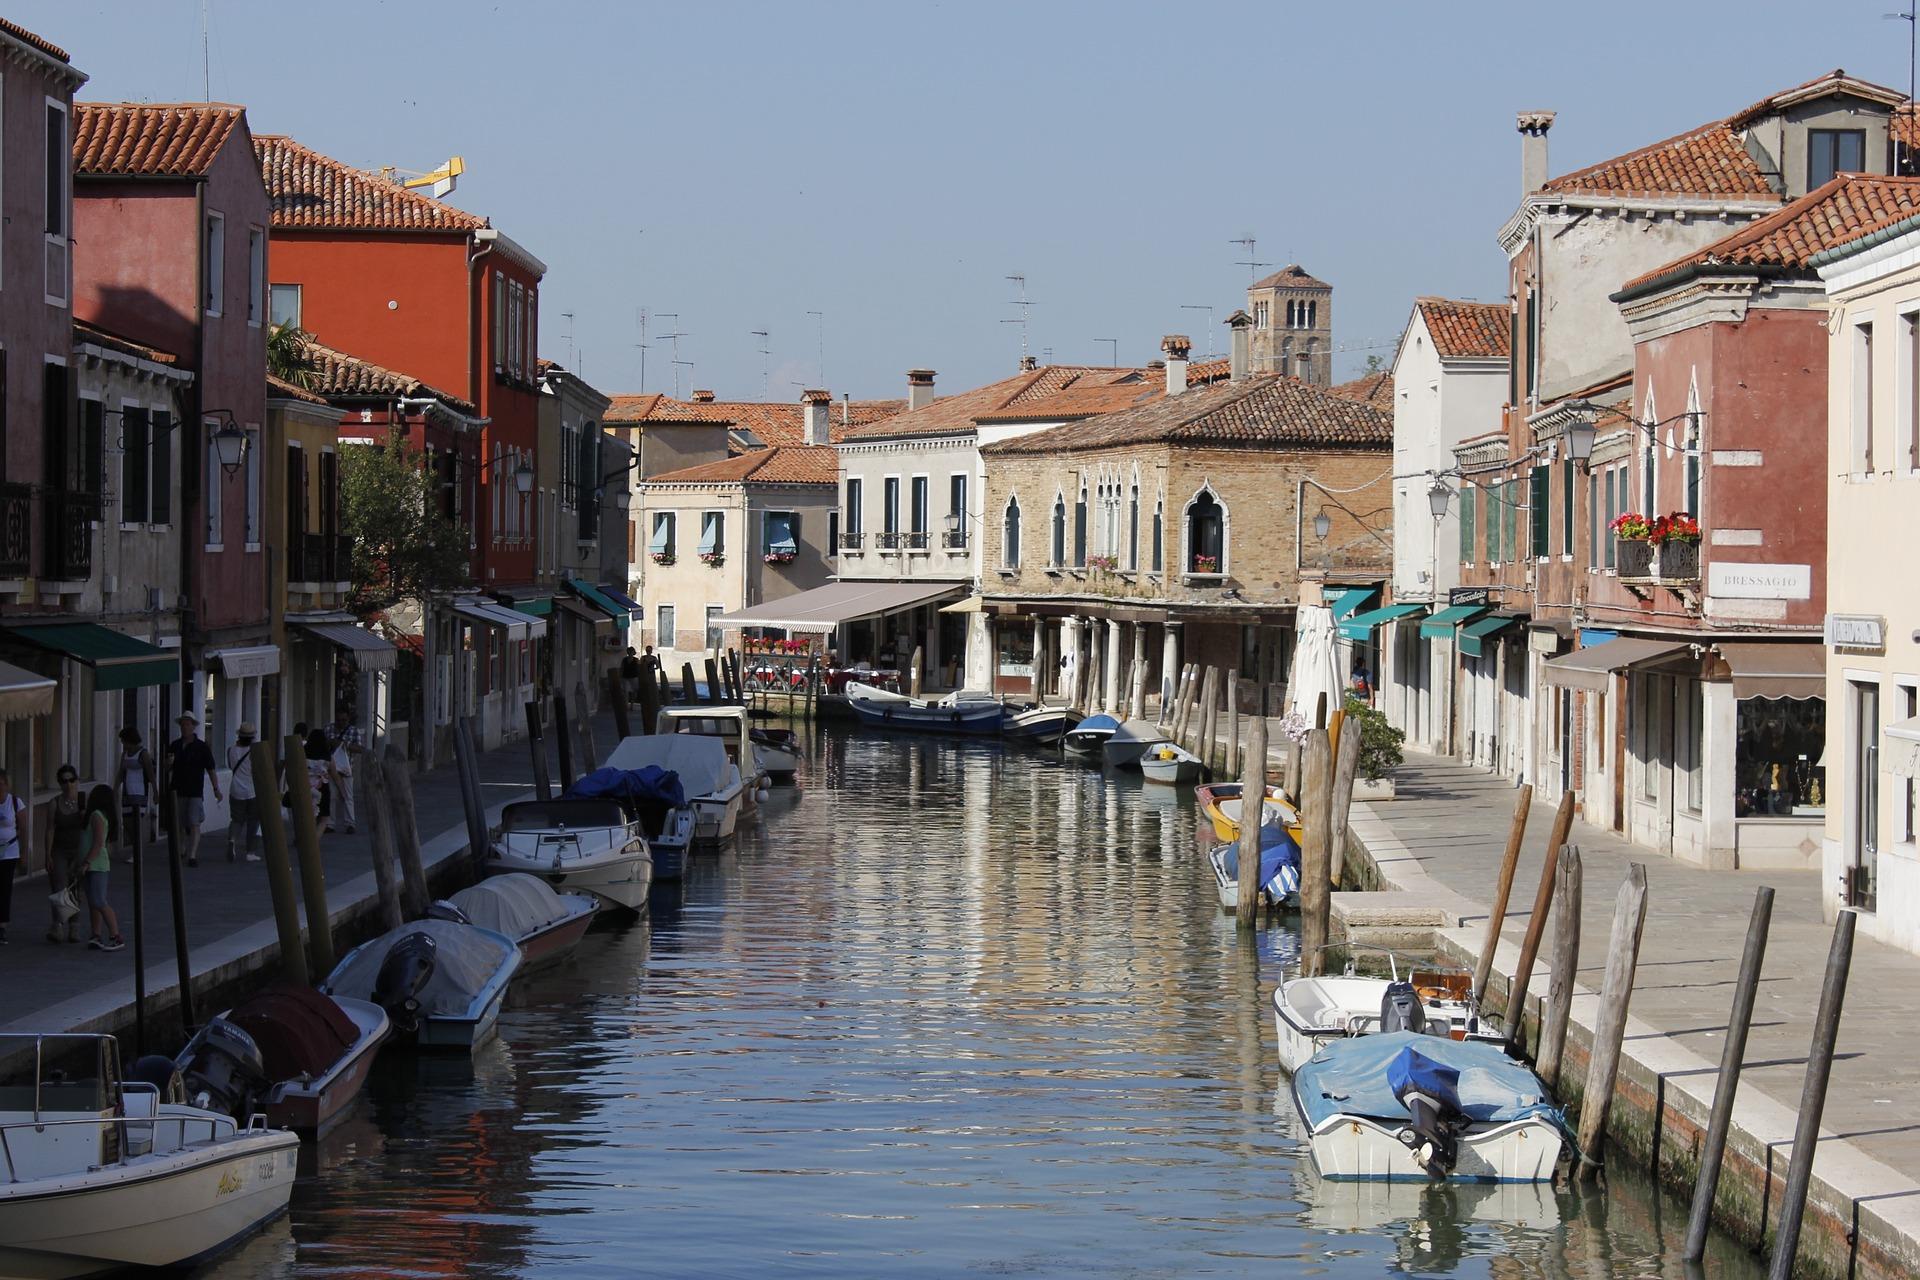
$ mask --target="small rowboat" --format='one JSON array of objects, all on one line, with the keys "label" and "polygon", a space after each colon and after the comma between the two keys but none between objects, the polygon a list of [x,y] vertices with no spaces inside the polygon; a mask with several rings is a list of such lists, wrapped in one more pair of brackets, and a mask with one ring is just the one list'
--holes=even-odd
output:
[{"label": "small rowboat", "polygon": [[1063,749],[1067,754],[1098,760],[1106,743],[1119,727],[1119,721],[1112,716],[1097,714],[1083,719],[1063,736]]},{"label": "small rowboat", "polygon": [[1149,748],[1139,761],[1139,766],[1144,777],[1148,782],[1175,785],[1195,782],[1204,771],[1200,758],[1171,742],[1161,742]]},{"label": "small rowboat", "polygon": [[[575,947],[591,925],[601,900],[591,893],[558,893],[539,877],[521,871],[492,876],[454,894],[447,902],[464,922],[514,938],[523,953],[523,971],[563,958]],[[437,902],[431,914],[438,914],[445,909]]]},{"label": "small rowboat", "polygon": [[1165,732],[1150,721],[1130,719],[1122,723],[1108,738],[1103,747],[1103,753],[1107,764],[1115,768],[1138,768],[1141,760],[1151,749],[1170,740]]},{"label": "small rowboat", "polygon": [[[1241,798],[1242,784],[1235,782],[1222,782],[1195,787],[1195,797],[1212,825],[1216,837],[1223,842],[1233,842],[1239,840],[1242,803]],[[1284,827],[1297,844],[1302,840],[1300,816],[1292,801],[1279,786],[1268,786],[1262,814],[1262,826]]]},{"label": "small rowboat", "polygon": [[[1274,908],[1297,908],[1300,883],[1298,849],[1288,837],[1274,829],[1263,829],[1263,836],[1272,835],[1272,842],[1262,844],[1260,889],[1262,897]],[[1217,844],[1207,851],[1207,857],[1217,883],[1222,910],[1236,910],[1238,903],[1238,844]]]}]

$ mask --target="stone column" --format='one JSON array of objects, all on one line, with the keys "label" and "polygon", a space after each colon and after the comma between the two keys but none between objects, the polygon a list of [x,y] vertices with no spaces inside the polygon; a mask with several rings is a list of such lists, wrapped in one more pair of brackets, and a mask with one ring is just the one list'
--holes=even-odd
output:
[{"label": "stone column", "polygon": [[1171,711],[1171,704],[1176,691],[1181,661],[1181,622],[1169,620],[1163,624],[1163,654],[1160,687],[1162,722]]},{"label": "stone column", "polygon": [[1080,642],[1081,620],[1073,615],[1062,619],[1060,623],[1061,646],[1064,663],[1060,670],[1060,693],[1068,706],[1077,710],[1081,709],[1078,693],[1079,674],[1081,665]]},{"label": "stone column", "polygon": [[1120,675],[1122,647],[1121,642],[1121,624],[1110,619],[1105,622],[1106,634],[1106,658],[1103,671],[1104,681],[1104,706],[1109,715],[1124,716],[1124,711],[1121,702],[1121,688]]},{"label": "stone column", "polygon": [[1032,621],[1032,666],[1031,689],[1033,700],[1037,703],[1043,699],[1045,688],[1044,676],[1047,669],[1045,661],[1045,639],[1046,633],[1045,620],[1037,615]]},{"label": "stone column", "polygon": [[1146,624],[1142,622],[1131,623],[1132,639],[1132,669],[1129,673],[1128,689],[1130,700],[1127,711],[1129,718],[1144,719],[1146,690],[1145,679],[1146,649]]}]

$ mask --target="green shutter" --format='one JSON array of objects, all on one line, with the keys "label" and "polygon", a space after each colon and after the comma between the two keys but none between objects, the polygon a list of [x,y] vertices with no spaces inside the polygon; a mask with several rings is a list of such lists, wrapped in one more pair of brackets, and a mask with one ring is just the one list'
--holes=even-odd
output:
[{"label": "green shutter", "polygon": [[1531,550],[1534,558],[1539,559],[1550,556],[1551,508],[1551,469],[1545,465],[1535,465],[1529,475],[1530,491],[1529,495]]},{"label": "green shutter", "polygon": [[1459,558],[1462,564],[1472,564],[1475,560],[1475,519],[1477,490],[1469,484],[1463,482],[1460,491],[1459,514]]},{"label": "green shutter", "polygon": [[1497,485],[1485,484],[1476,486],[1479,500],[1485,559],[1489,564],[1499,562],[1499,518],[1497,505]]},{"label": "green shutter", "polygon": [[1516,479],[1510,479],[1501,486],[1504,509],[1502,543],[1507,560],[1517,560],[1520,554],[1518,542],[1518,520],[1517,515],[1520,497],[1520,482]]},{"label": "green shutter", "polygon": [[1573,461],[1569,458],[1562,461],[1563,520],[1562,554],[1571,556],[1574,552],[1575,534],[1575,506],[1574,502],[1575,484]]}]

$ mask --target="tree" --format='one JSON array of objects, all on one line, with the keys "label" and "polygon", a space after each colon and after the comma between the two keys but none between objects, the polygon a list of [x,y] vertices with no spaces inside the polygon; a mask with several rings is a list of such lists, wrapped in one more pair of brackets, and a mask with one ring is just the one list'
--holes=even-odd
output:
[{"label": "tree", "polygon": [[342,531],[352,542],[350,607],[363,618],[409,598],[425,601],[430,595],[454,589],[466,582],[469,566],[467,529],[442,510],[438,480],[422,454],[397,433],[388,444],[346,446],[341,451],[339,487]]},{"label": "tree", "polygon": [[1373,375],[1385,371],[1386,363],[1383,357],[1377,353],[1369,354],[1366,358],[1364,371],[1366,375]]},{"label": "tree", "polygon": [[270,327],[266,347],[267,369],[274,376],[301,389],[311,389],[315,379],[316,367],[310,351],[311,335],[296,325],[282,324]]}]

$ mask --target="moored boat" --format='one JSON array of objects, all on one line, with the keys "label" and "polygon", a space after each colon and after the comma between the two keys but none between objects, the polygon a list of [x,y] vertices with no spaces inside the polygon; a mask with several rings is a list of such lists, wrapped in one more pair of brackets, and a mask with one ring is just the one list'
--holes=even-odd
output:
[{"label": "moored boat", "polygon": [[595,918],[601,900],[590,893],[558,893],[538,876],[518,872],[492,876],[452,895],[447,901],[463,921],[511,937],[521,948],[525,970],[566,957],[580,941]]},{"label": "moored boat", "polygon": [[[299,1138],[294,1133],[178,1102],[157,1083],[122,1079],[117,1044],[109,1035],[0,1036],[0,1052],[20,1065],[0,1087],[0,1148],[6,1152],[5,1180],[0,1182],[0,1275],[59,1280],[137,1267],[180,1267],[214,1258],[286,1210],[294,1180]],[[170,1079],[171,1063],[153,1058]]]},{"label": "moored boat", "polygon": [[797,771],[800,751],[797,735],[791,730],[755,726],[749,733],[760,766],[774,784],[793,785]]},{"label": "moored boat", "polygon": [[320,989],[327,994],[368,1001],[383,1008],[392,1022],[395,1038],[421,1049],[470,1052],[492,1036],[508,987],[523,961],[515,940],[490,930],[446,920],[426,919],[397,927],[354,949],[340,961]]},{"label": "moored boat", "polygon": [[891,730],[966,735],[993,735],[1001,732],[1005,714],[1003,704],[992,695],[976,691],[956,691],[937,700],[911,698],[859,684],[847,685],[848,704],[865,726]]},{"label": "moored boat", "polygon": [[651,881],[676,880],[684,873],[686,855],[693,838],[696,819],[677,771],[647,764],[635,770],[602,767],[575,780],[565,793],[568,798],[593,798],[617,800],[630,820],[637,824],[651,859]]},{"label": "moored boat", "polygon": [[257,993],[204,1025],[175,1059],[191,1102],[243,1120],[262,1112],[270,1125],[318,1136],[348,1110],[361,1091],[377,1051],[391,1033],[390,1019],[382,1008],[368,1001],[327,995],[306,986],[277,983]]},{"label": "moored boat", "polygon": [[691,819],[690,843],[716,844],[733,837],[741,811],[745,786],[742,775],[718,738],[696,733],[668,733],[630,736],[622,740],[607,757],[604,768],[633,772],[652,766],[676,774]]},{"label": "moored boat", "polygon": [[[1213,829],[1216,838],[1225,843],[1239,840],[1242,809],[1242,784],[1238,782],[1220,782],[1195,787],[1195,797]],[[1262,809],[1261,826],[1284,827],[1297,844],[1302,838],[1299,813],[1284,790],[1277,786],[1268,785]]]},{"label": "moored boat", "polygon": [[1345,974],[1295,978],[1282,982],[1272,994],[1280,1065],[1290,1073],[1312,1057],[1321,1045],[1335,1039],[1381,1033],[1386,1030],[1408,1030],[1455,1040],[1477,1039],[1497,1043],[1504,1038],[1482,1019],[1471,998],[1471,974],[1412,965],[1402,977],[1398,954],[1379,948],[1389,961],[1390,977],[1357,974],[1351,965]]},{"label": "moored boat", "polygon": [[1493,1045],[1480,1041],[1456,1041],[1404,1030],[1327,1042],[1293,1074],[1292,1098],[1308,1133],[1314,1163],[1324,1178],[1428,1181],[1437,1178],[1530,1182],[1551,1180],[1561,1152],[1565,1122],[1536,1075]]},{"label": "moored boat", "polygon": [[611,906],[632,911],[644,906],[651,882],[652,860],[640,825],[617,799],[568,796],[552,800],[522,801],[505,806],[491,839],[491,848],[485,866],[489,874],[520,872],[537,875],[559,891],[592,893]]},{"label": "moored boat", "polygon": [[700,707],[666,707],[661,710],[655,732],[664,735],[691,735],[709,738],[721,743],[728,759],[733,763],[744,783],[741,799],[743,813],[754,812],[771,787],[771,779],[759,760],[759,753],[752,737],[751,717],[745,706],[716,705]]},{"label": "moored boat", "polygon": [[1135,768],[1148,750],[1161,743],[1170,742],[1169,737],[1160,727],[1149,721],[1131,719],[1119,724],[1103,745],[1103,754],[1107,764],[1117,768]]},{"label": "moored boat", "polygon": [[1169,740],[1153,745],[1139,760],[1139,766],[1146,781],[1168,785],[1192,783],[1202,775],[1204,768],[1200,758]]},{"label": "moored boat", "polygon": [[1101,756],[1106,742],[1120,726],[1120,722],[1114,717],[1102,713],[1086,717],[1064,733],[1062,740],[1063,750],[1068,754],[1098,760]]},{"label": "moored boat", "polygon": [[1004,736],[1041,745],[1051,745],[1058,742],[1080,722],[1080,718],[1066,708],[1041,705],[1018,707],[1007,705],[1002,730]]},{"label": "moored boat", "polygon": [[[1263,830],[1259,875],[1260,893],[1269,905],[1278,908],[1297,908],[1300,883],[1298,847],[1283,832]],[[1217,884],[1221,908],[1234,911],[1238,904],[1238,844],[1215,844],[1206,855]]]}]

